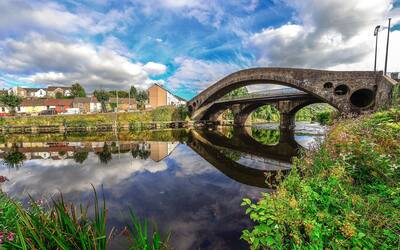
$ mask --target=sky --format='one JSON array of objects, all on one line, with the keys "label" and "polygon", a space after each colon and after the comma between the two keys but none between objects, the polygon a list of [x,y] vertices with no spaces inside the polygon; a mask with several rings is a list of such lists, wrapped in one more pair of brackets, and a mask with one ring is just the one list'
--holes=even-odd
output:
[{"label": "sky", "polygon": [[116,89],[127,90],[132,86],[145,89],[155,83],[161,84],[175,94],[187,99],[191,98],[208,86],[227,75],[241,69],[253,67],[288,67],[336,70],[373,70],[375,39],[373,32],[376,25],[384,26],[379,34],[378,51],[378,69],[383,70],[387,31],[387,18],[392,16],[388,66],[388,72],[400,72],[400,0],[237,0],[233,1],[203,0],[63,0],[56,1],[37,0],[0,0],[0,89],[16,86],[33,87],[45,87],[49,85],[70,85],[78,81],[88,92],[97,89]]}]

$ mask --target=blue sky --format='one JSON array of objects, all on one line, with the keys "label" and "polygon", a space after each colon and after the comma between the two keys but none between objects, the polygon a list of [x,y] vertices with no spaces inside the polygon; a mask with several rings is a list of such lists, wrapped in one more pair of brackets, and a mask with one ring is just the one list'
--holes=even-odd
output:
[{"label": "blue sky", "polygon": [[[89,91],[99,88],[108,89],[129,89],[130,84],[145,89],[155,82],[162,84],[176,94],[188,99],[217,80],[232,72],[248,67],[271,66],[313,68],[339,70],[371,70],[374,42],[371,33],[377,24],[386,25],[387,16],[393,17],[393,24],[391,54],[400,54],[400,29],[398,24],[400,20],[399,1],[385,0],[324,0],[273,0],[269,1],[253,0],[224,1],[198,0],[149,0],[145,1],[129,0],[70,0],[58,1],[36,0],[0,0],[0,87],[63,85],[79,82]],[[400,62],[393,55],[389,60],[389,71],[400,71]],[[380,35],[379,51],[384,51],[384,36]],[[381,52],[378,62],[383,61]]]}]

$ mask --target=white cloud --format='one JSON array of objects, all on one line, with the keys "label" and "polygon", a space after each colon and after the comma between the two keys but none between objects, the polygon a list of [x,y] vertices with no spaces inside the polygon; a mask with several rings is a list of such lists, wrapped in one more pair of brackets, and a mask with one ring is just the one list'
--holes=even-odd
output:
[{"label": "white cloud", "polygon": [[143,68],[148,74],[153,75],[158,75],[162,74],[166,72],[167,68],[165,65],[157,63],[151,62],[147,62],[143,67]]},{"label": "white cloud", "polygon": [[[245,44],[256,53],[257,65],[270,66],[281,66],[322,68],[335,69],[341,68],[359,70],[371,70],[373,66],[374,43],[373,30],[376,24],[385,24],[387,16],[392,15],[397,20],[398,12],[391,11],[393,1],[387,0],[375,0],[371,1],[353,0],[334,0],[320,1],[312,0],[302,1],[283,1],[295,10],[294,23],[288,23],[279,27],[270,27],[252,35]],[[396,31],[392,33],[391,42],[391,52],[394,56],[400,49],[400,41]],[[399,61],[393,58],[391,62],[392,70],[400,70]],[[383,40],[379,44],[384,45]]]},{"label": "white cloud", "polygon": [[120,54],[106,46],[96,46],[82,41],[76,42],[68,42],[57,40],[50,40],[43,36],[38,34],[31,34],[20,41],[12,39],[7,39],[0,42],[0,69],[10,74],[24,75],[20,80],[36,83],[53,84],[55,83],[68,85],[77,81],[90,89],[101,87],[113,87],[126,88],[133,83],[138,87],[146,88],[153,82],[148,75],[157,75],[165,72],[167,66],[153,62],[149,62],[145,65],[131,62],[129,58]]},{"label": "white cloud", "polygon": [[178,67],[177,71],[170,77],[167,80],[169,87],[173,88],[182,87],[182,86],[189,89],[202,89],[210,85],[225,76],[240,69],[239,65],[226,63],[201,60],[187,57],[179,57],[174,60]]},{"label": "white cloud", "polygon": [[127,8],[123,11],[112,10],[107,13],[101,13],[90,10],[79,9],[74,13],[66,9],[63,5],[52,2],[37,2],[33,4],[29,1],[19,0],[4,0],[0,2],[0,34],[4,32],[6,34],[10,32],[33,30],[40,31],[65,33],[85,31],[90,34],[105,33],[116,29],[120,30],[124,29],[126,22],[131,20],[132,12],[132,8]]}]

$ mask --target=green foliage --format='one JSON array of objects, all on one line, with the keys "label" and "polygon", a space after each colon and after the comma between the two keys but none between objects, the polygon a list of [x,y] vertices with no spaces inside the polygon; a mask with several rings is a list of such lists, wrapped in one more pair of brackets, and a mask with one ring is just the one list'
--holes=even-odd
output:
[{"label": "green foliage", "polygon": [[56,96],[55,94],[56,99],[62,99],[64,97],[63,93],[59,92],[56,92]]},{"label": "green foliage", "polygon": [[118,97],[121,98],[127,98],[129,97],[129,93],[125,91],[121,90],[115,91],[117,90],[112,90],[114,91],[109,91],[108,93],[109,97],[116,98],[117,96],[117,91],[118,93]]},{"label": "green foliage", "polygon": [[81,164],[87,159],[89,152],[87,151],[76,151],[75,153],[74,151],[73,158],[76,163],[80,163]]},{"label": "green foliage", "polygon": [[190,115],[188,109],[186,105],[179,105],[179,106],[175,108],[174,112],[172,114],[172,121],[182,121],[187,119]]},{"label": "green foliage", "polygon": [[101,104],[103,113],[104,112],[107,112],[106,103],[109,99],[110,98],[109,93],[103,90],[95,90],[93,94]]},{"label": "green foliage", "polygon": [[240,97],[248,95],[248,91],[246,87],[242,87],[235,89],[230,92],[224,96],[228,97]]},{"label": "green foliage", "polygon": [[22,98],[16,95],[12,94],[4,93],[6,94],[0,95],[0,102],[2,103],[10,109],[10,113],[13,114],[15,114],[15,108],[20,106],[22,102]]},{"label": "green foliage", "polygon": [[138,144],[136,147],[131,150],[132,157],[135,159],[140,159],[144,160],[148,159],[148,156],[149,158],[151,152],[149,151],[151,150],[141,149]]},{"label": "green foliage", "polygon": [[84,89],[79,83],[76,83],[71,86],[71,95],[74,97],[86,97],[86,93]]},{"label": "green foliage", "polygon": [[315,120],[322,125],[326,125],[332,122],[331,116],[332,118],[332,112],[330,111],[322,111],[315,114]]},{"label": "green foliage", "polygon": [[131,98],[135,98],[135,100],[138,92],[136,88],[134,87],[136,86],[131,86],[130,90],[129,90]]},{"label": "green foliage", "polygon": [[112,154],[109,146],[105,143],[104,142],[103,150],[100,152],[98,152],[96,153],[99,159],[99,160],[102,164],[106,164],[110,161],[112,160]]},{"label": "green foliage", "polygon": [[392,94],[392,105],[396,107],[400,106],[400,83],[398,83],[393,87]]},{"label": "green foliage", "polygon": [[137,93],[136,97],[135,97],[137,102],[139,106],[139,107],[144,108],[144,104],[148,101],[148,95],[147,91],[143,90],[139,90]]},{"label": "green foliage", "polygon": [[3,164],[9,167],[10,168],[18,168],[22,166],[23,162],[25,159],[25,155],[21,152],[19,152],[17,147],[13,147],[11,150],[3,155],[3,161],[2,159]]},{"label": "green foliage", "polygon": [[259,142],[266,145],[275,145],[279,143],[280,135],[280,134],[279,130],[275,130],[259,129],[253,127],[252,130],[252,137]]},{"label": "green foliage", "polygon": [[346,120],[336,125],[320,149],[314,152],[309,152],[300,159],[296,160],[290,174],[279,186],[276,192],[271,194],[265,193],[259,201],[253,202],[248,199],[244,199],[242,205],[247,207],[246,212],[255,223],[255,227],[243,231],[242,238],[248,242],[253,249],[396,249],[400,242],[398,233],[400,229],[400,181],[400,146],[399,142],[400,120],[400,109],[393,109],[388,111],[377,113],[371,116],[355,120]]},{"label": "green foliage", "polygon": [[296,120],[299,121],[307,121],[318,122],[324,125],[332,123],[335,110],[328,104],[311,104],[299,110],[296,114]]},{"label": "green foliage", "polygon": [[[109,242],[112,238],[112,231],[107,237],[106,230],[106,221],[107,209],[104,195],[101,203],[96,191],[93,187],[94,193],[93,211],[89,214],[89,203],[86,207],[82,204],[76,206],[65,202],[62,195],[58,200],[53,200],[52,206],[47,209],[44,207],[41,200],[36,201],[31,197],[29,208],[24,208],[21,203],[13,201],[3,193],[0,193],[0,211],[2,211],[0,218],[0,232],[6,237],[1,247],[8,249],[94,249],[100,250],[108,249]],[[131,213],[132,219],[130,228],[134,228],[127,237],[130,244],[130,249],[167,249],[167,237],[164,242],[156,231],[153,232],[151,242],[148,236],[147,222],[142,223]],[[93,213],[93,217],[88,216]]]},{"label": "green foliage", "polygon": [[266,105],[259,108],[252,113],[252,117],[256,122],[259,118],[260,120],[273,121],[279,121],[280,117],[279,115],[279,111],[277,109],[270,105]]}]

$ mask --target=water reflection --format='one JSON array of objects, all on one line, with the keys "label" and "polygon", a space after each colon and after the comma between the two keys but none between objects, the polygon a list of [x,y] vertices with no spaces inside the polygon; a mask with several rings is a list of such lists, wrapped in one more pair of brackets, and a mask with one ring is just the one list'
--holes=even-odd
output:
[{"label": "water reflection", "polygon": [[[136,134],[122,134],[113,140],[110,135],[101,135],[89,139],[80,137],[75,139],[61,138],[67,141],[37,141],[25,139],[13,144],[6,143],[0,144],[0,156],[5,167],[0,168],[0,175],[6,176],[10,180],[1,184],[1,189],[13,197],[25,201],[29,192],[34,198],[43,198],[49,200],[61,190],[66,199],[77,202],[86,202],[91,193],[91,183],[99,190],[103,184],[108,207],[111,225],[121,229],[129,220],[127,211],[131,207],[139,217],[148,218],[156,222],[162,232],[172,232],[171,244],[174,249],[243,249],[247,246],[240,239],[241,230],[249,224],[240,205],[242,197],[258,198],[261,191],[266,191],[275,185],[280,172],[283,176],[290,169],[290,158],[298,153],[299,146],[293,137],[276,140],[276,132],[261,133],[254,130],[246,130],[227,128],[221,128],[217,130],[186,130]],[[22,166],[18,169],[11,169],[5,161],[12,154],[19,154],[18,161],[9,161]],[[114,242],[116,248],[125,249],[122,243]]]}]

